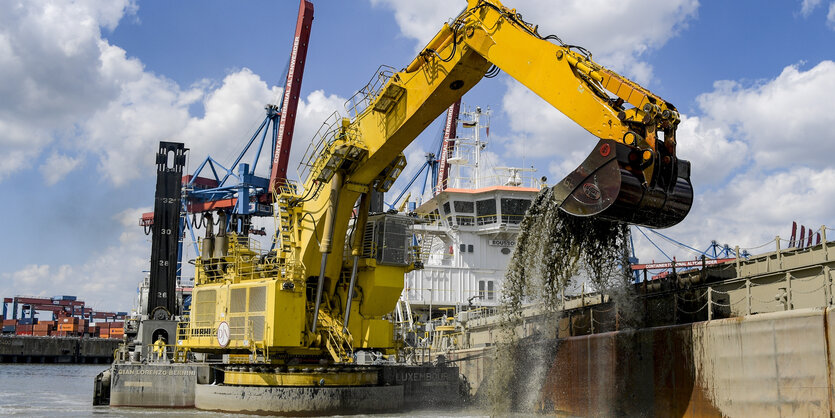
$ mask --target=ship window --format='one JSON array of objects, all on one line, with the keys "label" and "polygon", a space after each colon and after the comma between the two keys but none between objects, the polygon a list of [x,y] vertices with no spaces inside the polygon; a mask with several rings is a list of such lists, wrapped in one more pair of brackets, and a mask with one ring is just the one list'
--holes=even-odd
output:
[{"label": "ship window", "polygon": [[520,224],[524,216],[531,203],[530,200],[522,199],[502,199],[501,200],[502,223]]},{"label": "ship window", "polygon": [[451,214],[451,211],[450,204],[448,201],[443,204],[443,210],[445,215],[447,215]]},{"label": "ship window", "polygon": [[478,282],[478,298],[482,300],[484,300],[486,297],[485,280],[484,282],[483,280]]},{"label": "ship window", "polygon": [[460,252],[462,253],[466,252],[466,244],[460,244]]},{"label": "ship window", "polygon": [[474,216],[458,215],[456,217],[457,223],[458,225],[463,226],[472,226],[474,223]]},{"label": "ship window", "polygon": [[457,213],[474,213],[474,203],[470,201],[454,201],[454,208]]},{"label": "ship window", "polygon": [[467,246],[468,252],[473,253],[474,251],[474,246],[471,244],[470,244]]},{"label": "ship window", "polygon": [[484,200],[480,200],[476,202],[477,218],[478,219],[477,224],[482,225],[488,224],[496,222],[496,203],[495,199],[486,199]]},{"label": "ship window", "polygon": [[487,282],[487,300],[495,300],[494,282],[491,280]]}]

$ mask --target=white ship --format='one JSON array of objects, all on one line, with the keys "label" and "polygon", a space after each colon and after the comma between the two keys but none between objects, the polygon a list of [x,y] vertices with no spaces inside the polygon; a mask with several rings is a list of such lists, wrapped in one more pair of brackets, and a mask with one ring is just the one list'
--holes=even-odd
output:
[{"label": "white ship", "polygon": [[[488,144],[490,111],[479,108],[459,112],[454,104],[447,112],[447,123],[438,167],[436,184],[427,200],[417,207],[416,211],[425,222],[415,224],[413,229],[424,267],[406,274],[404,289],[398,309],[398,320],[407,323],[420,322],[462,309],[497,306],[500,302],[502,285],[507,266],[511,258],[524,214],[544,183],[536,176],[534,168],[491,167],[482,152]],[[455,136],[459,126],[463,135]]]}]

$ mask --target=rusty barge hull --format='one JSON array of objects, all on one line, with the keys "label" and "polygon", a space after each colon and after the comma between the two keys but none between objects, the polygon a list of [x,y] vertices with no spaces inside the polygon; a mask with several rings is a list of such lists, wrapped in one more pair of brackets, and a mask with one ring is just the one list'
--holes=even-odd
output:
[{"label": "rusty barge hull", "polygon": [[[617,331],[545,341],[527,341],[521,349],[520,363],[515,375],[516,398],[530,391],[539,391],[534,409],[544,412],[578,416],[710,416],[721,417],[782,416],[830,417],[835,411],[835,392],[833,386],[835,332],[830,326],[835,314],[834,308],[813,308],[699,322],[688,324]],[[493,347],[450,353],[449,358],[458,361],[462,371],[471,382],[479,382],[477,397],[483,397],[491,377],[490,365]],[[532,379],[538,367],[543,367],[541,380]]]}]

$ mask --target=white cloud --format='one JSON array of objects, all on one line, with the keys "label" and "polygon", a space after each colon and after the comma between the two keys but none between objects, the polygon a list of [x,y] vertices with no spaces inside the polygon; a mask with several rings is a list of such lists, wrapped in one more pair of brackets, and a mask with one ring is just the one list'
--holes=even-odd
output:
[{"label": "white cloud", "polygon": [[[822,0],[801,0],[801,6],[800,15],[805,18],[807,18],[822,4]],[[835,30],[835,1],[831,1],[828,6],[826,18],[826,23],[829,28]]]},{"label": "white cloud", "polygon": [[149,268],[148,254],[150,250],[149,239],[143,235],[142,228],[137,226],[137,220],[142,213],[150,210],[150,208],[137,208],[123,211],[115,216],[122,228],[119,243],[98,251],[82,264],[53,266],[46,264],[35,264],[26,266],[17,271],[0,274],[0,293],[8,296],[13,295],[53,296],[59,294],[77,295],[91,306],[101,310],[130,310],[133,306],[137,285],[142,279],[142,271]]},{"label": "white cloud", "polygon": [[76,169],[82,161],[82,158],[76,156],[75,158],[53,152],[40,167],[40,170],[44,178],[47,185],[53,185],[59,181],[70,172]]},{"label": "white cloud", "polygon": [[[835,203],[835,185],[832,181],[835,171],[830,157],[835,151],[830,127],[835,121],[835,117],[827,111],[829,101],[828,92],[835,90],[835,62],[825,61],[804,72],[796,66],[788,66],[775,78],[747,86],[731,81],[717,82],[713,91],[699,97],[700,117],[684,117],[677,134],[680,156],[691,160],[695,197],[692,211],[683,222],[664,233],[686,243],[704,245],[712,240],[737,245],[756,254],[772,250],[776,244],[770,243],[777,234],[788,240],[792,220],[813,228],[835,223],[830,209]],[[639,258],[661,259],[660,253],[643,238],[638,243]]]},{"label": "white cloud", "polygon": [[807,17],[821,4],[821,0],[801,0],[801,9],[800,14],[805,17]]},{"label": "white cloud", "polygon": [[[556,34],[566,43],[580,45],[593,52],[597,61],[614,69],[629,74],[643,85],[651,79],[652,69],[650,65],[637,59],[646,51],[660,47],[681,30],[689,19],[695,16],[698,8],[698,0],[654,0],[650,1],[634,0],[614,2],[603,0],[571,0],[558,3],[548,0],[508,1],[503,4],[509,8],[516,8],[526,21],[538,25],[540,35]],[[459,14],[464,3],[439,0],[412,2],[402,2],[394,0],[372,0],[372,5],[385,7],[394,11],[395,18],[403,35],[416,40],[416,49],[422,48],[440,29],[443,23]]]},{"label": "white cloud", "polygon": [[114,28],[122,16],[135,10],[135,5],[130,1],[86,1],[61,3],[35,0],[24,2],[0,1],[0,75],[0,143],[6,156],[0,164],[0,180],[12,173],[31,166],[32,162],[55,137],[73,132],[75,121],[82,119],[113,98],[118,90],[106,80],[102,80],[99,73],[100,53],[98,43],[101,38],[100,27]]},{"label": "white cloud", "polygon": [[697,100],[706,118],[728,130],[732,136],[748,143],[753,160],[762,170],[772,170],[779,167],[802,165],[818,168],[829,167],[835,148],[831,128],[835,122],[835,114],[830,110],[831,92],[835,90],[835,62],[825,61],[806,71],[802,71],[796,66],[788,66],[774,79],[748,87],[732,81],[716,82],[713,92],[700,95]]},{"label": "white cloud", "polygon": [[428,0],[409,2],[402,2],[394,0],[371,0],[371,4],[376,7],[383,7],[393,10],[395,19],[404,37],[416,39],[416,51],[423,47],[440,29],[443,23],[455,17],[463,10],[464,2],[441,0]]},{"label": "white cloud", "polygon": [[750,162],[748,155],[749,145],[745,142],[731,137],[728,126],[707,121],[699,117],[682,115],[682,120],[676,133],[677,141],[677,154],[682,158],[691,161],[691,169],[692,181],[695,187],[700,190],[722,186],[731,174],[736,170]]},{"label": "white cloud", "polygon": [[830,5],[828,10],[827,17],[827,24],[831,29],[835,29],[835,1],[833,1]]}]

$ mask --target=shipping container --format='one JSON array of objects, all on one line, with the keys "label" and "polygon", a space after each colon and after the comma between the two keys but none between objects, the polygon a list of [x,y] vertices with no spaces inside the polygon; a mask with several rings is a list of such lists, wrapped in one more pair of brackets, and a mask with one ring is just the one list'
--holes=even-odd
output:
[{"label": "shipping container", "polygon": [[58,327],[58,331],[80,333],[84,331],[84,327],[82,325],[76,324],[59,324]]},{"label": "shipping container", "polygon": [[15,332],[16,335],[32,335],[33,331],[33,325],[18,324],[16,327]]},{"label": "shipping container", "polygon": [[2,332],[5,333],[14,333],[15,331],[16,326],[14,325],[4,325],[2,328]]},{"label": "shipping container", "polygon": [[15,319],[6,319],[4,320],[3,321],[3,326],[7,326],[9,325],[13,326],[17,324],[17,320]]}]

